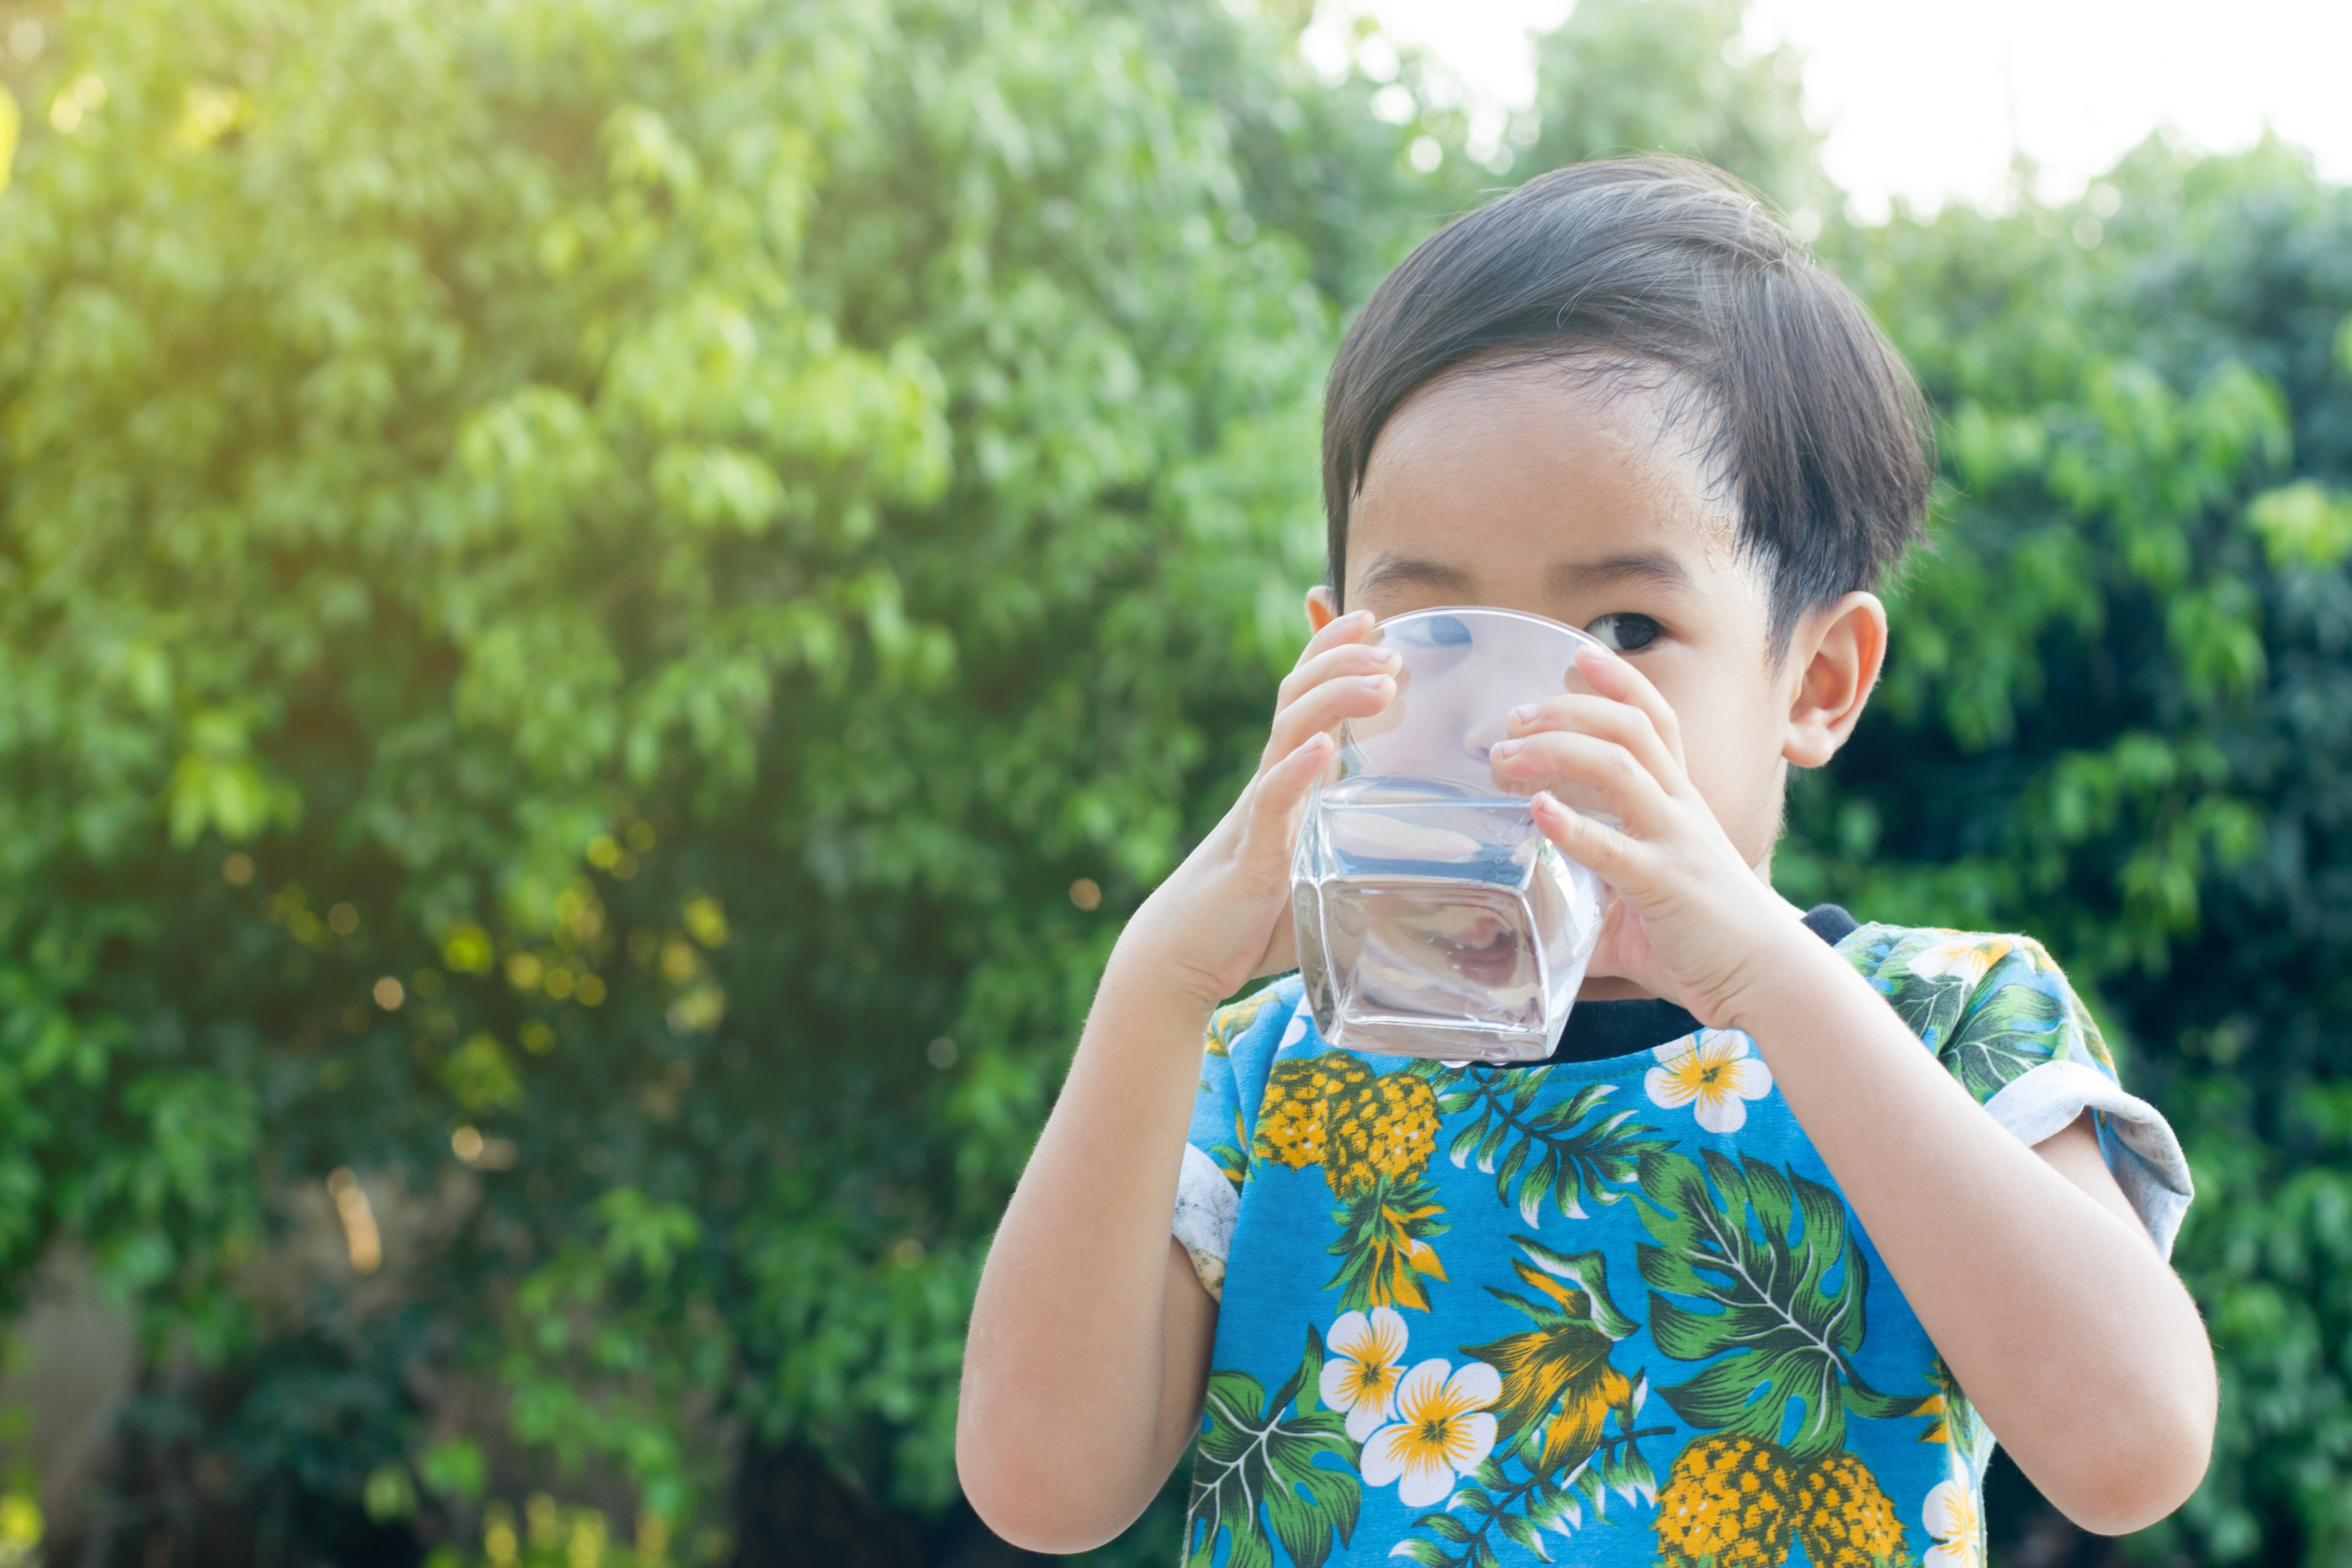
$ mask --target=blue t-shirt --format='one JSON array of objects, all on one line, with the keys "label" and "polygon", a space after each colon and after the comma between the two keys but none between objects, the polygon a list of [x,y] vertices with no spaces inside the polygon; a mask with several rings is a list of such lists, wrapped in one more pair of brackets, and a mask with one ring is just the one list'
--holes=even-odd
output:
[{"label": "blue t-shirt", "polygon": [[[1979,1489],[1992,1445],[1748,1037],[1701,1028],[1638,1053],[1527,1068],[1460,1067],[1334,1049],[1320,1040],[1294,976],[1219,1013],[1208,1039],[1173,1226],[1220,1309],[1188,1523],[1187,1563],[1207,1568],[1406,1562],[1465,1568],[1543,1562],[1697,1568],[1977,1567],[1984,1562]],[[1864,924],[1836,944],[1990,1115],[2031,1144],[2093,1111],[2110,1169],[2167,1253],[2191,1192],[2178,1142],[2156,1110],[2124,1092],[2096,1026],[2045,951],[2028,939]]]}]

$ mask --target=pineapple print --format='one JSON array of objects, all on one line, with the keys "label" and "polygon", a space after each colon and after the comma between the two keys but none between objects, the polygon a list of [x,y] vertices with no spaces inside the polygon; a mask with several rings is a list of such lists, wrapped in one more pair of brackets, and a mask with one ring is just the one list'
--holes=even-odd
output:
[{"label": "pineapple print", "polygon": [[1271,1071],[1251,1150],[1255,1160],[1274,1160],[1294,1170],[1323,1163],[1327,1152],[1327,1109],[1334,1098],[1370,1082],[1373,1075],[1360,1060],[1342,1052],[1328,1051],[1316,1056],[1280,1062]]},{"label": "pineapple print", "polygon": [[1429,1240],[1447,1230],[1443,1204],[1424,1175],[1435,1145],[1440,1107],[1426,1077],[1410,1070],[1377,1075],[1351,1052],[1330,1051],[1277,1063],[1270,1073],[1251,1148],[1253,1160],[1280,1163],[1295,1171],[1318,1164],[1337,1204],[1340,1235],[1328,1249],[1342,1262],[1326,1289],[1339,1289],[1344,1310],[1364,1310],[1381,1307],[1429,1308],[1423,1278],[1444,1279],[1444,1267]]},{"label": "pineapple print", "polygon": [[1295,1170],[1320,1163],[1333,1194],[1343,1196],[1368,1189],[1381,1177],[1405,1182],[1424,1171],[1434,1148],[1439,1113],[1435,1096],[1425,1078],[1406,1071],[1376,1077],[1360,1059],[1340,1050],[1327,1052],[1278,1064],[1271,1072],[1252,1150],[1255,1158],[1274,1160]]},{"label": "pineapple print", "polygon": [[1796,1495],[1797,1532],[1813,1568],[1885,1568],[1906,1563],[1904,1530],[1892,1500],[1862,1460],[1849,1452],[1832,1455],[1807,1469],[1798,1484]]},{"label": "pineapple print", "polygon": [[1791,1535],[1793,1465],[1787,1452],[1776,1445],[1749,1437],[1721,1436],[1692,1441],[1678,1457],[1658,1498],[1657,1533],[1663,1568],[1779,1568],[1786,1560]]},{"label": "pineapple print", "polygon": [[1401,1182],[1420,1174],[1427,1166],[1435,1143],[1439,1110],[1433,1092],[1425,1078],[1402,1071],[1353,1083],[1328,1101],[1324,1125],[1326,1175],[1335,1194],[1370,1187],[1381,1175]]}]

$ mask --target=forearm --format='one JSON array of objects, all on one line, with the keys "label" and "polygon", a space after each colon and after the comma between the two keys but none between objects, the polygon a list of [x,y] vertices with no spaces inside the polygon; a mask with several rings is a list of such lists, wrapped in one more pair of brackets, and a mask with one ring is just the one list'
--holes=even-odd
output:
[{"label": "forearm", "polygon": [[1108,969],[1066,1080],[994,1239],[976,1297],[967,1349],[958,1435],[959,1465],[967,1492],[990,1523],[1034,1548],[1075,1551],[1117,1532],[1158,1489],[1182,1436],[1197,1420],[1199,1369],[1177,1363],[1198,1356],[1199,1313],[1211,1310],[1196,1280],[1171,1278],[1170,1224],[1208,1009],[1173,992],[1144,963],[1122,952]]},{"label": "forearm", "polygon": [[1958,1383],[2028,1475],[2076,1521],[2099,1530],[2133,1529],[2176,1504],[2202,1472],[2213,1417],[2210,1352],[2194,1307],[2142,1229],[2107,1208],[2001,1128],[1946,1073],[1874,991],[1834,953],[1808,940],[1782,944],[1781,959],[1743,1000],[1738,1023],[1755,1038],[1778,1084]]}]

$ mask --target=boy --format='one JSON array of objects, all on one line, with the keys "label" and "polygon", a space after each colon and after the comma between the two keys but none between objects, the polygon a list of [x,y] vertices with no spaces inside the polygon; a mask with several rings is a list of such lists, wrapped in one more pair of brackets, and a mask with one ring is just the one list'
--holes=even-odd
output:
[{"label": "boy", "polygon": [[[1079,1551],[1123,1530],[1198,1436],[1187,1554],[1197,1563],[1629,1563],[1960,1567],[1981,1563],[1980,1483],[1995,1430],[2050,1500],[2094,1531],[2138,1529],[2178,1505],[2203,1474],[2215,1415],[2215,1376],[2197,1311],[2164,1261],[2190,1191],[2178,1144],[2157,1111],[2123,1092],[2093,1023],[2047,955],[2027,939],[1861,925],[1831,906],[1801,916],[1769,884],[1787,768],[1824,765],[1856,723],[1885,652],[1885,614],[1869,589],[1916,538],[1927,485],[1914,384],[1861,309],[1752,199],[1703,164],[1631,159],[1559,171],[1448,226],[1387,279],[1347,335],[1328,389],[1325,445],[1331,582],[1307,597],[1314,636],[1282,690],[1262,769],[1223,823],[1136,913],[1111,958],[1066,1083],[998,1234],[973,1310],[957,1448],[967,1495],[1000,1534],[1041,1551]],[[1215,1012],[1253,978],[1293,967],[1286,878],[1298,815],[1342,720],[1378,713],[1395,690],[1376,618],[1446,604],[1508,606],[1588,628],[1615,651],[1580,660],[1590,690],[1517,710],[1495,768],[1525,790],[1552,781],[1600,791],[1618,828],[1533,797],[1545,835],[1609,883],[1615,902],[1560,1049],[1545,1065],[1459,1068],[1327,1048],[1291,977]]]}]

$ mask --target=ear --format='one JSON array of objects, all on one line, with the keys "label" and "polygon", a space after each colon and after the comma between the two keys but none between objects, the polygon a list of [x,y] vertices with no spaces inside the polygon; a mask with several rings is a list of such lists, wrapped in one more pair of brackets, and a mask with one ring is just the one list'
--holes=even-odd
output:
[{"label": "ear", "polygon": [[1795,675],[1782,754],[1794,766],[1811,768],[1824,765],[1847,740],[1863,711],[1883,666],[1887,639],[1885,607],[1874,594],[1853,592],[1806,619],[1790,644],[1788,665]]},{"label": "ear", "polygon": [[1304,602],[1311,635],[1318,633],[1339,615],[1333,590],[1328,585],[1318,584],[1308,589]]}]

